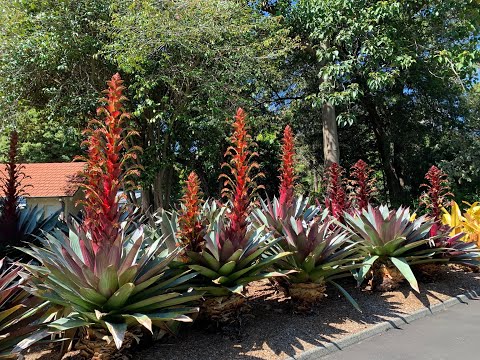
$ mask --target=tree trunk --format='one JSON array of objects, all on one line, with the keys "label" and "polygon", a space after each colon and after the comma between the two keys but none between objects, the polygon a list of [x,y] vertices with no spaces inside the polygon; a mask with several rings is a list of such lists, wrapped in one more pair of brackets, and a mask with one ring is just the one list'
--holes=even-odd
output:
[{"label": "tree trunk", "polygon": [[402,204],[405,199],[405,183],[396,160],[396,150],[395,143],[390,140],[376,107],[372,99],[368,99],[365,104],[368,112],[369,118],[376,140],[377,148],[381,158],[383,170],[386,179],[388,191],[388,197],[391,204],[395,205]]},{"label": "tree trunk", "polygon": [[323,105],[322,112],[323,134],[323,143],[324,157],[325,167],[333,163],[339,163],[340,157],[339,147],[338,130],[336,117],[335,112],[335,106],[328,102]]}]

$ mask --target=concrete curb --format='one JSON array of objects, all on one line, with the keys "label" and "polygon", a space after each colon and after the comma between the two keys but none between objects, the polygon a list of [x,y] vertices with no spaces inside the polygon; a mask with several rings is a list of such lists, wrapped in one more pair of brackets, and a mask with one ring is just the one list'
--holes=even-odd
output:
[{"label": "concrete curb", "polygon": [[453,306],[460,304],[467,304],[472,300],[480,300],[480,289],[477,291],[471,290],[461,295],[456,296],[445,301],[426,308],[421,309],[411,314],[405,315],[398,315],[393,319],[379,323],[358,333],[350,335],[336,341],[327,343],[323,346],[314,348],[304,352],[296,356],[287,358],[287,360],[318,360],[319,358],[340,350],[392,329],[398,329],[403,325],[408,324],[414,321],[443,311]]}]

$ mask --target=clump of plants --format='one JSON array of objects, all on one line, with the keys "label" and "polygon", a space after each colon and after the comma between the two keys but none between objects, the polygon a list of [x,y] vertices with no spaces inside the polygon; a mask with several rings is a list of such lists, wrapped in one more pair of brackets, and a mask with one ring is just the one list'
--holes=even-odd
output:
[{"label": "clump of plants", "polygon": [[162,226],[164,236],[175,239],[175,243],[185,248],[186,266],[201,275],[194,286],[198,289],[207,292],[206,298],[201,307],[204,316],[220,323],[233,322],[244,306],[246,299],[244,295],[245,286],[254,281],[279,276],[285,276],[283,272],[269,271],[270,266],[279,259],[289,254],[285,252],[275,253],[268,252],[277,241],[264,227],[255,228],[251,226],[249,217],[253,200],[258,189],[255,179],[260,175],[255,158],[257,154],[252,149],[254,145],[248,132],[245,111],[238,109],[232,125],[231,145],[225,154],[228,161],[222,165],[228,171],[220,177],[225,182],[222,194],[227,201],[225,205],[219,205],[214,201],[207,201],[200,208],[199,188],[193,175],[188,179],[181,207],[179,220],[174,212],[170,217],[163,215]]},{"label": "clump of plants", "polygon": [[65,332],[72,339],[76,332],[80,339],[76,346],[90,356],[109,356],[123,346],[136,341],[142,328],[149,332],[157,328],[167,331],[173,330],[172,322],[188,322],[193,321],[188,315],[199,311],[196,307],[190,305],[203,295],[187,288],[186,282],[197,275],[185,269],[173,270],[168,266],[178,256],[180,249],[171,251],[166,248],[163,239],[150,240],[148,227],[140,226],[135,232],[127,232],[128,220],[122,222],[122,210],[119,206],[118,190],[128,187],[128,178],[136,175],[138,168],[129,166],[128,162],[136,157],[138,149],[129,147],[127,139],[135,134],[128,127],[128,114],[123,111],[124,89],[119,74],[115,74],[109,82],[105,97],[97,113],[104,118],[91,121],[87,130],[88,140],[87,164],[83,174],[85,194],[83,224],[71,223],[68,234],[57,231],[41,240],[41,246],[33,245],[25,251],[42,265],[23,264],[31,275],[30,292],[36,296],[64,307],[64,316],[51,323],[48,327],[54,332]]},{"label": "clump of plants", "polygon": [[401,207],[396,210],[390,210],[387,206],[374,207],[370,205],[366,209],[353,215],[345,213],[345,222],[354,231],[353,240],[358,242],[360,251],[364,257],[363,265],[359,270],[357,278],[359,285],[368,279],[370,288],[375,290],[388,291],[398,288],[401,282],[407,280],[412,288],[418,292],[418,284],[411,268],[412,265],[433,262],[433,256],[437,250],[431,247],[432,240],[429,235],[433,224],[433,220],[428,220],[423,216],[413,220],[408,209]]},{"label": "clump of plants", "polygon": [[350,276],[353,269],[358,268],[357,245],[349,241],[350,234],[339,226],[327,210],[321,212],[320,207],[308,205],[308,200],[301,197],[294,197],[293,193],[295,176],[294,163],[294,156],[295,152],[292,132],[290,127],[285,127],[281,157],[279,199],[261,201],[261,206],[256,208],[252,214],[254,226],[265,226],[277,236],[280,240],[275,249],[280,252],[287,252],[291,254],[279,260],[272,266],[278,270],[289,271],[288,276],[276,278],[277,282],[288,296],[290,296],[297,311],[308,311],[324,297],[327,283],[333,284],[341,291],[354,306],[359,307],[351,297],[335,280],[342,277]]},{"label": "clump of plants", "polygon": [[283,221],[283,229],[284,239],[278,244],[282,251],[287,251],[292,254],[280,260],[274,266],[279,269],[291,271],[287,277],[278,279],[279,283],[294,303],[297,310],[302,311],[308,311],[324,297],[327,283],[332,284],[359,310],[358,304],[335,280],[341,278],[352,276],[351,272],[359,267],[358,262],[362,260],[358,253],[358,244],[349,240],[350,234],[324,211],[322,215],[307,221],[302,217],[294,218],[293,216]]},{"label": "clump of plants", "polygon": [[[421,184],[425,189],[420,198],[420,205],[425,207],[428,216],[434,220],[434,223],[429,234],[432,238],[432,246],[440,250],[436,252],[434,257],[437,261],[433,263],[417,265],[416,269],[425,279],[434,279],[442,272],[442,264],[448,262],[462,264],[463,266],[476,268],[478,264],[477,258],[479,250],[475,242],[470,243],[465,233],[459,231],[455,231],[454,227],[447,224],[442,224],[442,212],[450,203],[450,199],[453,195],[450,190],[448,175],[435,166],[432,166],[424,177],[429,184]],[[457,220],[454,219],[457,225]]]}]

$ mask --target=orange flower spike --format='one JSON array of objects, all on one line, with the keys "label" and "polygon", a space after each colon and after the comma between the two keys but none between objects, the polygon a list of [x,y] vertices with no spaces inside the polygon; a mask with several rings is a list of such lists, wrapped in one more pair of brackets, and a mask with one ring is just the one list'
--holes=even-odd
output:
[{"label": "orange flower spike", "polygon": [[195,172],[191,172],[188,177],[184,187],[184,195],[181,201],[182,205],[183,205],[179,213],[179,225],[180,229],[179,233],[179,237],[185,247],[186,245],[187,250],[198,251],[202,241],[203,227],[199,220],[201,202],[200,181]]}]

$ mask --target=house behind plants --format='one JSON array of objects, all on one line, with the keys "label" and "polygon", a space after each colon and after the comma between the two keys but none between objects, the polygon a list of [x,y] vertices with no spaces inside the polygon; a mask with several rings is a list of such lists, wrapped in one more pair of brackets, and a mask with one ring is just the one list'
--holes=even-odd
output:
[{"label": "house behind plants", "polygon": [[[27,206],[32,207],[37,206],[44,211],[47,216],[60,210],[63,215],[74,214],[78,211],[75,206],[76,202],[83,198],[83,192],[79,187],[75,180],[84,167],[84,163],[80,162],[73,162],[69,163],[40,163],[22,164],[25,177],[22,181],[26,193],[22,198],[19,205],[22,207]],[[0,182],[5,175],[0,171]],[[0,169],[4,168],[5,164],[0,164]],[[0,198],[4,195],[0,189]]]}]

